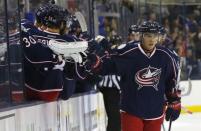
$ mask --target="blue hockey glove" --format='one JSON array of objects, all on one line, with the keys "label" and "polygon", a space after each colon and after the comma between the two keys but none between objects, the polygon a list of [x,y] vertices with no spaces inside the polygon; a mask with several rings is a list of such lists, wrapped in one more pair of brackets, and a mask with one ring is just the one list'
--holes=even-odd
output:
[{"label": "blue hockey glove", "polygon": [[111,46],[112,46],[110,42],[109,44],[109,42],[104,36],[98,35],[95,39],[100,46],[105,50],[107,51],[111,50]]},{"label": "blue hockey glove", "polygon": [[167,104],[166,116],[165,118],[168,122],[171,118],[172,121],[176,120],[179,116],[181,111],[181,90],[175,89],[174,90],[166,94],[167,98],[168,106]]},{"label": "blue hockey glove", "polygon": [[95,54],[88,54],[87,59],[84,64],[86,70],[91,71],[91,70],[95,70],[99,67],[100,63],[100,58]]},{"label": "blue hockey glove", "polygon": [[172,121],[176,121],[174,120],[178,119],[179,115],[180,117],[181,107],[181,102],[177,101],[174,102],[170,104],[168,104],[168,107],[166,111],[166,118],[165,116],[166,121],[169,121],[171,118]]}]

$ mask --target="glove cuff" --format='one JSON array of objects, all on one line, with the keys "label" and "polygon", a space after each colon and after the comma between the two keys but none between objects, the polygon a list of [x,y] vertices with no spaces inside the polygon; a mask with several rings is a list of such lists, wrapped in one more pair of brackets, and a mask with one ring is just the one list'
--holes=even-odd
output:
[{"label": "glove cuff", "polygon": [[92,68],[95,69],[100,65],[100,59],[96,54],[96,62],[93,66]]},{"label": "glove cuff", "polygon": [[168,108],[172,108],[174,110],[181,110],[181,102],[180,101],[176,101],[168,104]]}]

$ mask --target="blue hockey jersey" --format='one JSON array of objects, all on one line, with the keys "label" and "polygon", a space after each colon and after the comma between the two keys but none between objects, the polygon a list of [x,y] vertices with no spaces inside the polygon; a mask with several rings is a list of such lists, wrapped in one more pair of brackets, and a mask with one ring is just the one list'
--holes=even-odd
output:
[{"label": "blue hockey jersey", "polygon": [[[58,64],[58,59],[56,54],[47,46],[50,39],[51,40],[55,40],[61,42],[72,42],[77,41],[79,40],[75,38],[67,35],[61,35],[58,33],[52,33],[47,31],[43,31],[36,27],[31,23],[25,20],[22,24],[22,38],[23,44],[22,42],[25,59],[24,60],[25,75],[25,79],[26,87],[31,88],[35,88],[38,90],[46,90],[51,89],[58,88],[60,91],[62,86],[63,87],[63,91],[62,96],[63,99],[68,99],[72,94],[75,87],[75,83],[73,79],[79,75],[82,80],[82,74],[78,73],[83,71],[83,68],[79,69],[77,64],[70,61],[66,63],[65,68],[64,66],[64,71],[56,71],[52,70],[55,65]],[[50,81],[46,81],[47,78]],[[46,82],[46,84],[43,83]],[[50,76],[53,75],[55,76]]]},{"label": "blue hockey jersey", "polygon": [[135,44],[126,44],[124,45],[120,45],[118,49],[108,58],[102,59],[102,64],[100,70],[99,68],[99,73],[103,75],[110,74],[116,74],[121,76],[120,86],[121,88],[121,110],[141,118],[144,119],[155,119],[163,117],[165,101],[165,94],[171,92],[174,87],[175,89],[177,73],[177,69],[175,66],[174,59],[170,51],[165,48],[157,46],[152,53],[148,56],[143,50],[139,44],[135,45]]},{"label": "blue hockey jersey", "polygon": [[58,56],[47,46],[49,42],[49,40],[55,40],[61,42],[70,42],[77,41],[76,39],[70,36],[65,35],[61,35],[58,33],[53,33],[45,31],[43,31],[33,25],[31,26],[30,22],[24,22],[22,25],[22,36],[24,55],[26,60],[35,66],[39,67],[43,69],[44,68],[48,69],[48,70],[53,68],[54,65],[58,63]]},{"label": "blue hockey jersey", "polygon": [[21,44],[23,48],[24,60],[24,68],[25,82],[25,86],[30,89],[39,92],[46,92],[57,91],[61,91],[63,87],[63,80],[62,75],[63,75],[62,71],[58,70],[53,70],[54,65],[58,64],[58,60],[57,56],[53,53],[53,51],[48,48],[45,44],[38,42],[36,38],[34,36],[35,34],[40,35],[44,34],[43,33],[42,31],[38,30],[38,28],[34,26],[32,22],[27,21],[23,21],[21,24],[22,30],[21,35],[22,39],[22,43]]}]

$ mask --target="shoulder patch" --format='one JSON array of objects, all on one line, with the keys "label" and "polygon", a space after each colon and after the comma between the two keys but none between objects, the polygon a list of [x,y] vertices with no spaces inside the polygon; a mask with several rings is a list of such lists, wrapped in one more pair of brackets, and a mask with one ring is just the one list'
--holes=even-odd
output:
[{"label": "shoulder patch", "polygon": [[118,46],[117,49],[122,49],[127,46],[126,45],[126,44],[122,44]]}]

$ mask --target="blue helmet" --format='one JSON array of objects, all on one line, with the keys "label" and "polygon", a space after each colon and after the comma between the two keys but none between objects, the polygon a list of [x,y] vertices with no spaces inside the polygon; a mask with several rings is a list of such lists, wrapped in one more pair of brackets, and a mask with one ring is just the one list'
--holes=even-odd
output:
[{"label": "blue helmet", "polygon": [[37,23],[45,24],[45,19],[47,15],[49,10],[49,5],[48,7],[49,4],[42,6],[37,9],[35,13],[35,15]]},{"label": "blue helmet", "polygon": [[159,28],[159,34],[163,35],[167,34],[167,30],[162,26],[161,25],[157,28]]},{"label": "blue helmet", "polygon": [[45,24],[48,14],[48,13],[53,7],[55,3],[55,1],[54,0],[50,0],[49,3],[45,4],[41,6],[37,9],[36,9],[35,13],[36,21],[39,23]]},{"label": "blue helmet", "polygon": [[139,28],[139,32],[144,33],[159,33],[159,27],[158,29],[159,25],[158,22],[156,22],[146,21],[142,23]]},{"label": "blue helmet", "polygon": [[57,5],[51,4],[49,5],[52,5],[47,8],[49,8],[48,11],[47,16],[45,18],[45,25],[49,27],[60,27],[62,22],[65,24],[66,24],[69,14],[69,12],[65,9]]},{"label": "blue helmet", "polygon": [[110,38],[109,42],[113,45],[120,45],[122,42],[122,37],[119,35],[114,35]]},{"label": "blue helmet", "polygon": [[131,25],[129,28],[128,33],[129,31],[129,34],[135,33],[139,32],[139,26],[137,25]]}]

